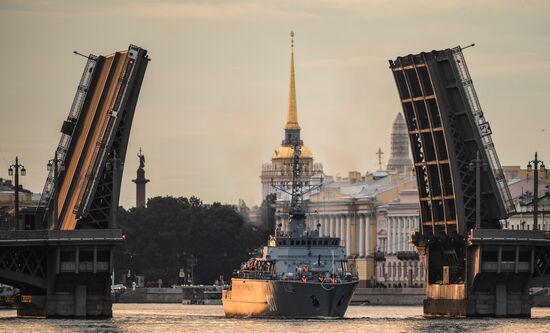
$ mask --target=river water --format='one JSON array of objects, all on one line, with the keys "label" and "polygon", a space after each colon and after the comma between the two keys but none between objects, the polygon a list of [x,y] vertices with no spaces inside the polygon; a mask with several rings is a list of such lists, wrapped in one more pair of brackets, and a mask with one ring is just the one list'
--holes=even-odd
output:
[{"label": "river water", "polygon": [[0,332],[141,332],[160,332],[164,333],[181,332],[227,332],[232,333],[251,332],[258,333],[275,332],[279,333],[292,332],[320,332],[324,333],[357,332],[427,332],[431,333],[442,332],[504,332],[523,333],[550,332],[550,308],[534,308],[532,312],[533,319],[493,319],[489,318],[471,319],[430,319],[422,317],[422,308],[418,306],[409,307],[389,306],[350,306],[344,319],[336,320],[271,320],[249,319],[228,319],[224,317],[222,306],[212,305],[146,304],[114,304],[113,309],[113,318],[105,320],[18,319],[14,310],[0,310]]}]

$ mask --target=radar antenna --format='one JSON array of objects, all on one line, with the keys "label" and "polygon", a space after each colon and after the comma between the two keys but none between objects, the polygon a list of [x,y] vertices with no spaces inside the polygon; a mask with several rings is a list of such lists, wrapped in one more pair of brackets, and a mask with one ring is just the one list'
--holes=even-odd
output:
[{"label": "radar antenna", "polygon": [[[320,188],[323,182],[323,176],[321,173],[317,179],[311,172],[303,173],[303,164],[301,160],[301,144],[293,144],[293,155],[291,164],[292,176],[292,181],[286,186],[281,186],[274,184],[272,178],[271,186],[278,190],[291,196],[289,211],[289,234],[293,236],[300,236],[306,231],[306,225],[305,221],[306,217],[306,208],[304,202],[304,195],[312,192]],[[308,181],[303,180],[307,177]]]}]

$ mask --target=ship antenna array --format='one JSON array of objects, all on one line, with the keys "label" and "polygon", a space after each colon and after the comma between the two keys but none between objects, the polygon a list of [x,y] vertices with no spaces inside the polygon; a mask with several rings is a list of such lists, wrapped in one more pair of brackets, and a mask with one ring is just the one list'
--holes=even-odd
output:
[{"label": "ship antenna array", "polygon": [[312,177],[305,181],[303,179],[302,169],[303,165],[301,161],[301,148],[299,143],[295,143],[292,145],[293,149],[293,154],[291,166],[292,172],[292,179],[290,189],[285,184],[277,185],[274,184],[272,179],[271,184],[274,188],[284,193],[291,195],[291,199],[288,213],[290,230],[289,234],[301,236],[306,229],[305,218],[306,220],[306,215],[303,198],[305,194],[309,193],[322,186],[322,173],[321,175],[319,183],[312,185],[311,183]]},{"label": "ship antenna array", "polygon": [[316,190],[322,187],[323,181],[322,174],[319,178],[318,184],[311,184],[312,177],[305,185],[302,179],[302,171],[303,164],[301,161],[301,148],[299,144],[295,144],[293,147],[293,157],[291,165],[292,169],[292,180],[290,189],[285,185],[278,185],[274,183],[273,179],[271,179],[271,186],[276,189],[291,196],[290,213],[296,210],[303,209],[303,196]]}]

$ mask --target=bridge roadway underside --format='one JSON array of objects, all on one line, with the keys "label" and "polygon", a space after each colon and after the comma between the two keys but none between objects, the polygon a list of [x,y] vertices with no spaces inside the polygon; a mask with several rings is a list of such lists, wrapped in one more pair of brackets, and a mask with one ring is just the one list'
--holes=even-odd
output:
[{"label": "bridge roadway underside", "polygon": [[0,232],[0,283],[9,284],[21,290],[11,301],[17,306],[18,317],[80,317],[84,318],[112,316],[112,305],[110,295],[111,276],[113,265],[113,247],[123,242],[120,229],[99,229],[95,230],[46,230],[4,231]]},{"label": "bridge roadway underside", "polygon": [[[442,280],[435,283],[429,283],[426,288],[426,298],[424,302],[424,315],[429,316],[472,317],[530,317],[533,300],[528,289],[535,287],[550,287],[550,233],[542,231],[529,231],[482,229],[473,229],[467,244],[467,266],[466,283],[449,283],[449,270],[447,266],[443,267]],[[429,259],[429,250],[420,249],[424,261]]]}]

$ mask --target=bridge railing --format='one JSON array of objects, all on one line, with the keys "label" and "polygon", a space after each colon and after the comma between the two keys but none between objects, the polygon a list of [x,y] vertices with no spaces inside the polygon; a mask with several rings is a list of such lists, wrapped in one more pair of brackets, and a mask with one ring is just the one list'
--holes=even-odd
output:
[{"label": "bridge railing", "polygon": [[122,241],[122,233],[120,229],[93,229],[87,230],[79,229],[77,230],[18,230],[0,231],[0,243],[46,242],[55,241]]},{"label": "bridge railing", "polygon": [[473,242],[480,241],[513,241],[536,242],[542,242],[550,244],[550,231],[532,230],[517,230],[495,229],[471,229],[468,239]]},{"label": "bridge railing", "polygon": [[457,65],[461,82],[465,91],[469,106],[476,123],[476,127],[479,132],[483,146],[485,150],[487,158],[498,188],[505,209],[508,214],[515,212],[515,208],[508,186],[507,182],[496,152],[491,136],[491,130],[489,125],[484,116],[470,75],[460,46],[452,49],[454,59]]},{"label": "bridge railing", "polygon": [[[63,125],[61,132],[61,138],[56,150],[58,162],[61,167],[58,170],[58,176],[62,169],[69,146],[71,142],[72,134],[75,125],[82,111],[82,107],[86,98],[96,68],[98,57],[90,55],[87,62],[81,77],[67,119]],[[54,190],[55,168],[51,168],[46,179],[46,183],[42,191],[42,195],[38,204],[38,208],[41,207],[48,206]],[[45,214],[43,219],[47,219],[48,214]]]}]

